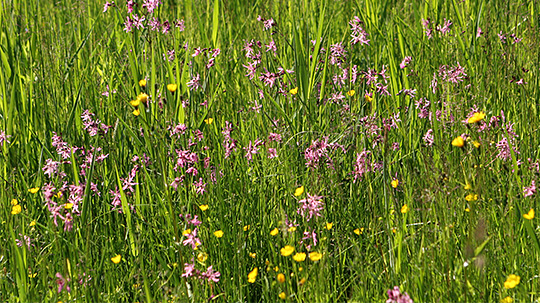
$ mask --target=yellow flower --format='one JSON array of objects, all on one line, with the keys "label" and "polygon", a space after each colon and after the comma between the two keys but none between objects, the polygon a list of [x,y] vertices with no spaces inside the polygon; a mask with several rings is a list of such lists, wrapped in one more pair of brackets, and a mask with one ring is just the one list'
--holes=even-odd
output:
[{"label": "yellow flower", "polygon": [[118,264],[121,260],[122,258],[120,254],[115,255],[117,256],[111,258],[111,260],[114,264]]},{"label": "yellow flower", "polygon": [[481,144],[479,144],[481,143],[475,140],[474,142],[473,140],[473,144],[475,148],[479,148]]},{"label": "yellow flower", "polygon": [[243,228],[244,231],[248,231],[250,229],[250,225],[245,225]]},{"label": "yellow flower", "polygon": [[140,105],[140,101],[141,100],[138,99],[130,101],[130,105],[134,106],[132,107],[138,107]]},{"label": "yellow flower", "polygon": [[516,275],[512,274],[508,276],[506,281],[504,282],[504,286],[506,289],[510,289],[516,287],[520,282],[520,277]]},{"label": "yellow flower", "polygon": [[470,208],[466,208],[465,210],[466,212],[470,212]]},{"label": "yellow flower", "polygon": [[274,228],[270,233],[270,235],[275,236],[279,233],[279,232],[278,228]]},{"label": "yellow flower", "polygon": [[296,87],[292,89],[291,88],[290,92],[292,95],[296,95],[298,92],[298,87]]},{"label": "yellow flower", "polygon": [[284,246],[286,247],[281,248],[280,253],[281,251],[281,255],[286,257],[292,254],[294,252],[295,248],[289,245]]},{"label": "yellow flower", "polygon": [[12,199],[11,202],[12,207],[13,206],[18,205],[18,200],[16,199]]},{"label": "yellow flower", "polygon": [[457,137],[453,140],[451,144],[456,147],[463,147],[465,143],[464,139],[460,136]]},{"label": "yellow flower", "polygon": [[351,90],[347,92],[347,95],[351,97],[353,97],[355,93],[355,91],[353,90]]},{"label": "yellow flower", "polygon": [[21,213],[22,209],[21,205],[16,204],[18,205],[13,205],[12,208],[11,213],[12,215],[16,215],[20,213]]},{"label": "yellow flower", "polygon": [[203,262],[205,262],[207,260],[208,256],[206,253],[202,252],[200,252],[197,257],[198,261]]},{"label": "yellow flower", "polygon": [[279,267],[277,266],[275,266],[274,269],[275,272],[278,272],[279,271]]},{"label": "yellow flower", "polygon": [[200,211],[205,211],[210,207],[208,205],[201,205],[198,207],[202,210]]},{"label": "yellow flower", "polygon": [[369,93],[366,93],[364,96],[366,102],[372,102],[373,98]]},{"label": "yellow flower", "polygon": [[327,222],[325,227],[327,230],[331,230],[333,226],[333,223],[329,223]]},{"label": "yellow flower", "polygon": [[65,209],[72,209],[73,207],[73,203],[66,203],[64,206]]},{"label": "yellow flower", "polygon": [[305,284],[306,280],[307,279],[303,278],[299,281],[299,283],[301,286]]},{"label": "yellow flower", "polygon": [[313,261],[318,261],[322,258],[322,254],[318,252],[311,252],[309,255],[310,260]]},{"label": "yellow flower", "polygon": [[467,182],[465,186],[464,187],[465,190],[471,190],[472,188],[472,186]]},{"label": "yellow flower", "polygon": [[64,195],[63,194],[60,190],[55,196],[54,194],[54,197],[59,198],[60,198]]},{"label": "yellow flower", "polygon": [[293,260],[298,261],[296,262],[300,262],[305,261],[306,257],[306,253],[297,253],[293,256]]},{"label": "yellow flower", "polygon": [[297,197],[303,194],[304,192],[304,186],[301,186],[297,188],[294,193],[295,194],[293,195]]},{"label": "yellow flower", "polygon": [[285,275],[281,273],[277,275],[277,279],[279,283],[284,283],[285,281]]},{"label": "yellow flower", "polygon": [[177,87],[177,84],[169,84],[168,83],[167,88],[171,93],[174,93],[177,89],[178,85]]},{"label": "yellow flower", "polygon": [[256,253],[249,253],[249,256],[252,258],[256,258]]},{"label": "yellow flower", "polygon": [[504,303],[513,303],[513,299],[509,296],[506,297],[500,300],[502,301],[499,302]]},{"label": "yellow flower", "polygon": [[353,231],[353,232],[358,235],[362,234],[364,230],[364,228],[358,228]]},{"label": "yellow flower", "polygon": [[294,232],[298,229],[294,226],[290,226],[292,227],[288,228],[288,232]]},{"label": "yellow flower", "polygon": [[391,182],[391,186],[394,188],[397,188],[399,184],[399,180],[395,179],[394,178]]},{"label": "yellow flower", "polygon": [[28,189],[29,192],[33,194],[37,193],[38,192],[40,188],[38,187],[34,187],[36,188],[32,188]]},{"label": "yellow flower", "polygon": [[407,204],[404,204],[401,209],[401,213],[403,214],[407,213],[410,209]]},{"label": "yellow flower", "polygon": [[221,238],[224,234],[225,233],[221,230],[217,230],[219,231],[215,231],[214,234],[217,238]]},{"label": "yellow flower", "polygon": [[139,116],[140,114],[140,110],[139,109],[135,109],[132,113],[134,114],[132,115]]},{"label": "yellow flower", "polygon": [[147,81],[144,79],[143,79],[139,81],[139,86],[142,87],[146,87]]},{"label": "yellow flower", "polygon": [[470,124],[479,122],[480,121],[484,119],[485,115],[483,112],[477,112],[473,114],[474,115],[470,117],[467,122]]},{"label": "yellow flower", "polygon": [[204,122],[207,124],[212,124],[213,120],[213,118],[207,118],[209,119],[205,119]]},{"label": "yellow flower", "polygon": [[36,225],[37,224],[36,220],[33,220],[31,221],[29,226],[31,227]]},{"label": "yellow flower", "polygon": [[281,292],[278,296],[279,298],[284,300],[285,298],[286,300],[286,296],[285,292]]},{"label": "yellow flower", "polygon": [[478,200],[478,195],[476,194],[471,194],[473,193],[469,194],[465,197],[465,200],[469,202]]},{"label": "yellow flower", "polygon": [[147,103],[149,96],[147,94],[143,93],[141,94],[139,94],[137,98],[140,102],[145,103]]},{"label": "yellow flower", "polygon": [[187,229],[185,230],[184,230],[182,234],[185,235],[190,234],[191,233],[191,229]]},{"label": "yellow flower", "polygon": [[527,214],[523,214],[523,217],[528,220],[530,220],[534,219],[535,214],[534,209],[531,208]]},{"label": "yellow flower", "polygon": [[258,269],[256,266],[248,275],[248,282],[250,283],[254,283],[256,280],[256,278],[258,274]]}]

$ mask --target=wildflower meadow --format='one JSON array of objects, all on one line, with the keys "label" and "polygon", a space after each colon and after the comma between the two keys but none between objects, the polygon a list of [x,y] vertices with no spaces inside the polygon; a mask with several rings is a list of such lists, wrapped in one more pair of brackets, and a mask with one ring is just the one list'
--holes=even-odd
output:
[{"label": "wildflower meadow", "polygon": [[540,182],[540,28],[540,1],[406,0],[293,0],[112,0],[1,0],[0,15],[0,302],[375,302],[398,303],[427,302],[540,302],[540,219],[534,215],[540,208],[536,183]]}]

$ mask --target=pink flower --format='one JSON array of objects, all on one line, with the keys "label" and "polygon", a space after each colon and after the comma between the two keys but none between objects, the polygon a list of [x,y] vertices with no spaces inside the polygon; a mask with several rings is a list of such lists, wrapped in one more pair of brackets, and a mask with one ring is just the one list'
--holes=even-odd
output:
[{"label": "pink flower", "polygon": [[304,217],[307,217],[307,221],[310,221],[314,216],[318,217],[322,216],[321,213],[324,208],[324,203],[322,200],[322,196],[311,195],[308,192],[307,198],[299,201],[300,206],[296,212],[300,214]]},{"label": "pink flower", "polygon": [[184,246],[191,245],[192,249],[196,250],[197,246],[201,244],[201,242],[199,238],[197,238],[197,228],[195,228],[192,232],[186,235],[185,234],[186,238],[183,242],[183,244]]},{"label": "pink flower", "polygon": [[524,187],[523,191],[524,193],[524,197],[528,197],[534,195],[536,191],[535,181],[533,180],[530,187]]},{"label": "pink flower", "polygon": [[389,289],[387,292],[389,299],[385,302],[388,303],[414,303],[413,301],[405,291],[405,293],[401,293],[399,288],[400,287],[396,286],[392,289]]}]

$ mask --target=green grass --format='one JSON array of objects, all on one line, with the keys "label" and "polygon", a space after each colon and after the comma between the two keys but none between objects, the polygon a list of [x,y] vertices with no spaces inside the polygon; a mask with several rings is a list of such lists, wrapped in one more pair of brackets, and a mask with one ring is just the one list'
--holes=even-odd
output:
[{"label": "green grass", "polygon": [[[0,128],[8,137],[0,152],[0,302],[206,302],[387,302],[387,291],[397,285],[416,302],[497,302],[510,296],[515,302],[539,302],[540,252],[538,218],[529,221],[522,216],[532,209],[538,210],[538,194],[525,197],[524,188],[539,180],[540,172],[530,164],[538,163],[540,142],[538,113],[540,58],[539,4],[535,1],[218,1],[163,1],[150,16],[140,0],[133,13],[171,22],[168,35],[145,28],[123,31],[128,9],[122,0],[104,14],[101,1],[7,1],[0,2]],[[322,215],[308,220],[297,211],[306,194],[323,196]],[[220,273],[219,282],[184,276],[184,264],[193,262],[197,270],[204,272],[210,266]],[[198,215],[200,246],[182,245],[191,226],[182,215]],[[370,45],[351,45],[351,20],[358,15]],[[306,153],[316,140],[328,142],[316,168],[308,167]],[[81,116],[87,110],[110,129],[91,136]],[[253,80],[247,77],[246,43],[251,42],[260,62]],[[389,96],[379,94],[375,85],[367,83],[365,73],[385,68],[388,81],[379,76],[377,82],[387,86]],[[444,80],[442,70],[460,65],[467,75],[454,83]],[[355,179],[357,155],[367,150],[370,171]],[[332,63],[331,46],[341,42],[347,53],[340,67]],[[75,150],[62,159],[51,139],[55,134]],[[198,160],[184,167],[176,164],[180,149],[197,155]],[[286,70],[272,86],[262,83],[261,72],[279,73],[280,66]],[[464,123],[474,105],[486,115],[481,123]],[[497,146],[503,138],[513,137],[508,155],[502,160]],[[150,95],[150,103],[138,105],[139,116],[130,102],[142,93]],[[46,203],[48,198],[58,204],[60,213],[56,224]],[[522,279],[515,288],[506,289],[503,284],[511,273]],[[43,167],[55,160],[62,175],[47,175]],[[469,137],[462,148],[451,145],[453,138],[466,133]],[[263,140],[252,160],[246,157],[247,147]],[[184,135],[171,135],[171,130],[181,122],[187,127]],[[447,35],[435,30],[447,20],[453,23]],[[401,121],[388,130],[383,127],[397,112]],[[258,17],[275,19],[275,25],[267,31]],[[421,19],[429,20],[433,38],[427,38]],[[291,256],[282,256],[280,251],[286,244],[296,248]],[[58,273],[71,289],[58,292]],[[199,74],[201,88],[190,90],[189,83]],[[207,67],[213,49],[221,49],[212,67]],[[292,256],[302,252],[309,254],[304,262],[293,261]],[[72,214],[72,230],[65,230],[64,216]],[[332,79],[343,75],[342,67],[349,71],[341,86]],[[431,128],[434,144],[429,147],[423,138]],[[416,89],[414,98],[398,93],[403,89]],[[421,98],[431,101],[423,110],[415,105]],[[203,194],[197,193],[194,183],[207,183]],[[175,19],[185,20],[184,32],[174,26]],[[304,239],[304,232],[317,235],[317,243]],[[310,251],[323,254],[319,261],[309,260]],[[404,70],[399,65],[405,56],[413,57]],[[248,274],[258,268],[254,283],[248,282]],[[345,97],[337,103],[330,100],[338,92]],[[281,134],[281,141],[269,140],[270,133]],[[272,39],[276,45],[275,54],[266,48]],[[203,55],[193,57],[196,48],[207,49]],[[269,148],[275,148],[278,157],[269,159]],[[54,186],[53,197],[47,196],[47,184]],[[352,82],[353,65],[358,69],[357,81]],[[170,184],[183,175],[176,191]],[[228,142],[224,133],[228,124],[232,129]],[[12,215],[14,200],[22,212]],[[306,189],[300,196],[293,195],[300,185]],[[179,85],[174,93],[166,89],[171,83]],[[117,188],[118,206],[110,204]],[[17,244],[30,236],[31,246]],[[228,156],[226,143],[237,146]],[[279,273],[286,275],[284,284],[276,280]],[[195,176],[186,171],[190,166],[199,172]],[[65,204],[77,197],[74,209]],[[169,50],[175,51],[173,60],[166,59]],[[286,225],[286,221],[297,224],[295,230]],[[139,86],[140,79],[147,79],[146,87]],[[121,254],[118,265],[110,259]],[[432,90],[434,74],[439,84]],[[374,93],[369,103],[364,94]],[[505,44],[497,34],[506,35]],[[37,194],[28,190],[39,186]],[[127,178],[133,185],[123,186]]]}]

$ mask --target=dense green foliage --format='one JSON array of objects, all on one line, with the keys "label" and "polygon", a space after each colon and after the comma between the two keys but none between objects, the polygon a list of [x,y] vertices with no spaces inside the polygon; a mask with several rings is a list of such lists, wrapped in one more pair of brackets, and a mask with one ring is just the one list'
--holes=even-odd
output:
[{"label": "dense green foliage", "polygon": [[[276,1],[164,0],[150,13],[152,0],[138,0],[131,14],[124,0],[109,6],[99,1],[2,0],[0,4],[0,302],[200,302],[211,300],[222,302],[386,302],[394,285],[416,302],[537,302],[540,298],[540,266],[539,221],[530,210],[539,208],[535,184],[540,178],[539,131],[540,3],[536,1],[389,1]],[[145,16],[139,27],[125,24]],[[296,250],[288,256],[283,249],[288,244]],[[512,274],[520,277],[519,284],[512,283]]]}]

